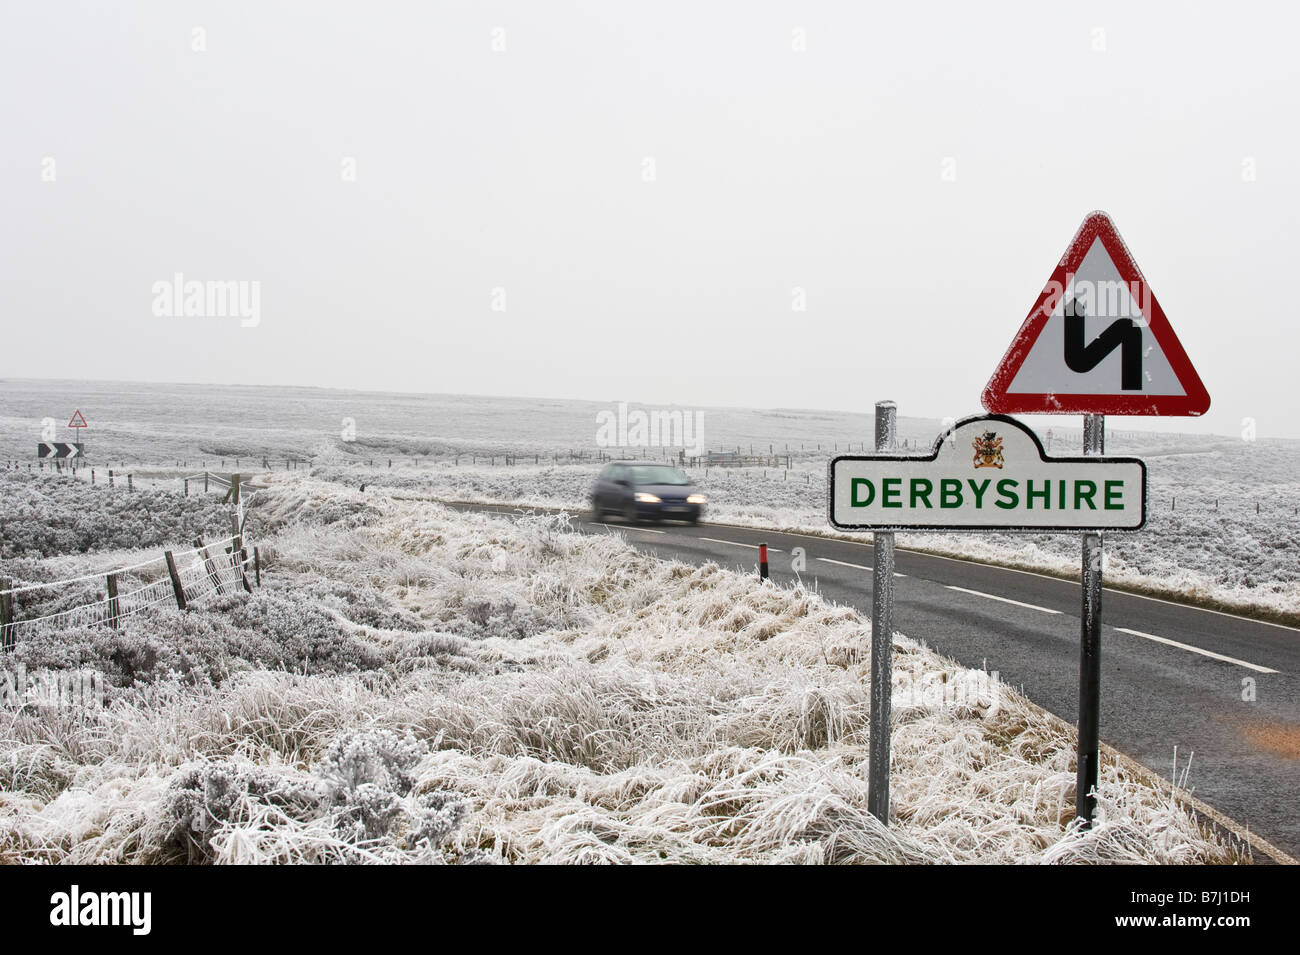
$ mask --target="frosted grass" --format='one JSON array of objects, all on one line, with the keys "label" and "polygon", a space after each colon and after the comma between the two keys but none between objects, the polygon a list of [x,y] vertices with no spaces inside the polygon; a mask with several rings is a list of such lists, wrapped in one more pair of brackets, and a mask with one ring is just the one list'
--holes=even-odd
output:
[{"label": "frosted grass", "polygon": [[[250,510],[250,523],[267,543],[266,586],[242,613],[225,606],[152,615],[128,639],[182,640],[190,669],[184,677],[156,668],[118,685],[106,709],[87,712],[0,711],[0,860],[60,862],[387,862],[632,863],[682,862],[841,863],[1210,863],[1240,859],[1151,776],[1107,758],[1102,769],[1099,825],[1084,833],[1074,823],[1073,731],[1005,686],[997,707],[911,701],[894,712],[893,824],[887,829],[866,812],[870,626],[855,613],[800,588],[784,589],[708,565],[697,568],[640,555],[618,537],[569,534],[555,517],[512,521],[456,512],[379,488],[362,493],[302,476],[281,476]],[[267,661],[256,636],[296,625],[328,652],[329,665],[306,656],[287,668]],[[966,679],[970,671],[897,634],[895,671],[915,678]]]}]

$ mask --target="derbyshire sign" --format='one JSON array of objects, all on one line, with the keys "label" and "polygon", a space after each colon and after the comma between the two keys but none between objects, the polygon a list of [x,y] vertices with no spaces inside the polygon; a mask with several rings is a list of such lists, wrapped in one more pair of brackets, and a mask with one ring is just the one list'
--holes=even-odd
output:
[{"label": "derbyshire sign", "polygon": [[1017,421],[1002,414],[964,418],[938,439],[930,456],[889,454],[847,455],[832,459],[829,477],[829,516],[832,527],[851,531],[1064,531],[1139,530],[1146,523],[1146,466],[1140,459],[1124,457],[1048,457],[1035,434]]}]

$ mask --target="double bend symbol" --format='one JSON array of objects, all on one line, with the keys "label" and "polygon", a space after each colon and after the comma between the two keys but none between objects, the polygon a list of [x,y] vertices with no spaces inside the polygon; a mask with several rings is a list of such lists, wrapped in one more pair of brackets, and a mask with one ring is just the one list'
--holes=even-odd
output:
[{"label": "double bend symbol", "polygon": [[1085,314],[1075,298],[1067,302],[1064,311],[1065,328],[1064,347],[1064,360],[1069,369],[1077,373],[1088,373],[1106,358],[1117,347],[1121,349],[1121,389],[1127,391],[1141,391],[1143,382],[1142,367],[1142,331],[1131,318],[1117,319],[1090,343],[1085,344]]}]

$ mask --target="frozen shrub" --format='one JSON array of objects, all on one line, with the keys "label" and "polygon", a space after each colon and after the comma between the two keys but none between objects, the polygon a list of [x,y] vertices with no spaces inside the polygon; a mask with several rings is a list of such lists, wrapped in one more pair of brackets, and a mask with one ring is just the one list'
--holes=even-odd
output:
[{"label": "frozen shrub", "polygon": [[471,596],[464,600],[460,607],[460,613],[450,618],[453,628],[473,637],[501,637],[520,639],[542,631],[548,628],[544,618],[538,613],[537,609],[509,593],[503,593],[492,596]]},{"label": "frozen shrub", "polygon": [[[235,829],[255,830],[279,820],[328,832],[333,843],[329,857],[337,861],[371,861],[377,857],[400,861],[402,851],[415,853],[415,861],[443,861],[437,853],[464,816],[464,801],[441,791],[411,798],[412,772],[425,749],[411,737],[383,730],[347,734],[333,742],[313,768],[313,775],[305,777],[236,762],[212,762],[180,771],[166,790],[156,837],[163,861],[218,862],[220,837]],[[461,861],[480,861],[471,854]]]},{"label": "frozen shrub", "polygon": [[408,795],[414,782],[412,772],[427,748],[408,733],[404,738],[389,730],[376,730],[345,735],[335,740],[326,750],[312,769],[317,775],[328,782],[336,793],[352,792],[364,784],[375,784],[398,795]]},{"label": "frozen shrub", "polygon": [[224,653],[210,627],[192,625],[198,622],[186,619],[182,622],[191,626],[169,626],[165,638],[141,614],[122,630],[100,627],[36,630],[17,642],[11,658],[31,671],[42,669],[59,670],[93,669],[102,674],[108,687],[125,687],[167,679],[178,679],[191,684],[212,682],[222,674]]},{"label": "frozen shrub", "polygon": [[224,537],[229,531],[229,509],[218,496],[185,496],[181,490],[151,489],[148,494],[100,484],[91,487],[77,479],[47,472],[0,471],[0,496],[5,500],[5,516],[0,525],[0,557],[29,556],[43,557],[100,550],[163,546],[201,536]]},{"label": "frozen shrub", "polygon": [[274,502],[259,495],[251,499],[248,508],[249,516],[258,518],[258,527],[262,533],[269,534],[296,525],[328,526],[337,525],[345,529],[354,529],[369,525],[380,516],[380,511],[360,496],[324,495],[305,496],[297,499],[287,506],[282,502]]},{"label": "frozen shrub", "polygon": [[398,672],[408,672],[431,665],[465,673],[479,672],[481,666],[474,654],[471,643],[463,638],[436,631],[399,637],[388,645],[387,652],[391,667]]},{"label": "frozen shrub", "polygon": [[351,842],[366,842],[375,840],[387,834],[401,810],[400,798],[394,793],[372,783],[363,783],[355,788],[341,793],[336,820],[336,829]]},{"label": "frozen shrub", "polygon": [[459,825],[466,813],[466,802],[441,790],[422,795],[417,801],[418,808],[406,837],[408,849],[435,849],[441,846]]},{"label": "frozen shrub", "polygon": [[[267,640],[274,659],[260,658],[259,662],[302,673],[332,673],[376,669],[383,664],[382,656],[374,646],[345,631],[344,626],[323,607],[298,598],[293,594],[266,588],[255,591],[249,598],[233,598],[227,608],[231,625]],[[255,641],[259,647],[269,646],[259,639]]]},{"label": "frozen shrub", "polygon": [[310,814],[321,801],[320,787],[313,781],[293,781],[263,768],[232,763],[211,763],[181,772],[171,783],[164,801],[162,843],[163,861],[212,862],[211,838],[229,825],[245,823],[252,819],[251,809],[258,804],[276,806],[292,816],[303,817]]},{"label": "frozen shrub", "polygon": [[[414,782],[413,770],[427,748],[408,734],[402,737],[388,729],[349,734],[335,739],[312,769],[325,783],[329,798],[336,810],[336,829],[352,842],[363,842],[377,839],[387,834],[403,810],[401,797],[409,795]],[[438,826],[435,821],[425,819],[427,807],[419,806],[417,826],[431,826],[430,837]],[[438,846],[450,830],[450,826],[434,844]]]},{"label": "frozen shrub", "polygon": [[352,622],[376,629],[418,631],[424,628],[422,621],[414,614],[397,605],[392,599],[370,584],[353,584],[326,578],[303,578],[294,580],[294,590],[301,598],[336,610]]}]

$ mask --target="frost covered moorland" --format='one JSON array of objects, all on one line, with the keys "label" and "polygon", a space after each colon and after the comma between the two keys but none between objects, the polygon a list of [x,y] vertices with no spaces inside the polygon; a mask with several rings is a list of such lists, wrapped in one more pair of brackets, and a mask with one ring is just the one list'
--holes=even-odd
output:
[{"label": "frost covered moorland", "polygon": [[[249,504],[249,534],[265,556],[264,586],[248,597],[214,599],[186,613],[159,609],[131,618],[122,630],[61,630],[25,638],[4,665],[30,672],[96,669],[108,683],[102,709],[0,708],[0,862],[824,862],[1224,862],[1236,859],[1152,775],[1109,758],[1103,760],[1100,824],[1085,833],[1073,826],[1073,730],[1004,686],[993,695],[914,694],[895,703],[893,825],[885,830],[866,812],[869,623],[807,591],[766,586],[710,565],[696,568],[641,555],[616,536],[579,536],[546,516],[515,521],[455,512],[386,487],[360,491],[299,473],[272,475]],[[915,687],[979,685],[979,676],[901,636],[896,642],[896,674]],[[9,559],[0,570],[23,578],[36,558]],[[126,492],[103,492],[94,508]]]},{"label": "frost covered moorland", "polygon": [[[183,473],[200,468],[258,470],[264,457],[278,469],[291,457],[346,486],[387,485],[446,499],[582,509],[601,452],[618,457],[663,456],[665,448],[597,448],[597,418],[617,407],[615,402],[369,393],[324,389],[10,380],[0,380],[0,460],[29,461],[46,416],[61,425],[77,407],[88,416],[89,464],[139,470],[142,486]],[[1106,576],[1112,584],[1293,620],[1300,616],[1300,441],[1128,431],[1123,418],[1108,422],[1108,453],[1140,456],[1149,463],[1149,525],[1138,534],[1108,534]],[[791,468],[692,471],[709,496],[712,520],[826,534],[825,478],[827,461],[835,452],[860,451],[873,432],[873,414],[789,409],[701,408],[704,447],[787,455]],[[1079,559],[1077,535],[913,535],[899,535],[901,545],[1075,577]],[[942,427],[937,420],[899,416],[899,438],[909,449],[930,448]],[[1042,434],[1052,455],[1078,454],[1082,435],[1057,428],[1054,440]],[[586,463],[562,464],[570,452],[586,456]]]},{"label": "frost covered moorland", "polygon": [[[1300,615],[1300,479],[1300,450],[1291,442],[1262,441],[1251,444],[1222,440],[1189,448],[1174,444],[1144,450],[1150,482],[1147,526],[1140,532],[1106,535],[1106,574],[1108,583],[1229,608],[1291,616]],[[317,475],[344,483],[362,479],[446,500],[581,509],[587,507],[594,465],[453,465],[448,462],[389,470],[337,463],[337,455],[321,454]],[[790,471],[774,468],[685,469],[710,499],[707,520],[819,534],[831,533],[826,516],[825,464]],[[899,546],[1071,576],[1079,574],[1078,534],[899,534]]]}]

